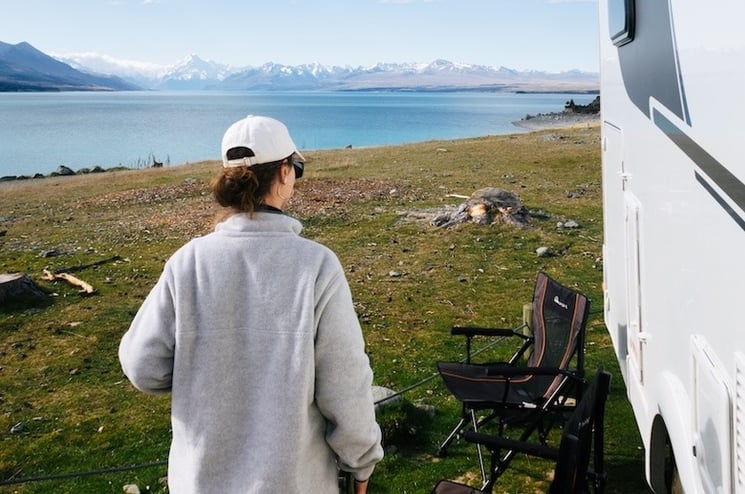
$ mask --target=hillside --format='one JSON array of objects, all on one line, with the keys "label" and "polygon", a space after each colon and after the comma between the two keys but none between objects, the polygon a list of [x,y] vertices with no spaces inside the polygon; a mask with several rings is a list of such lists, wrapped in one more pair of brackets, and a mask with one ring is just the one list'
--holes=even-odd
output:
[{"label": "hillside", "polygon": [[81,72],[47,55],[25,42],[14,45],[0,42],[0,91],[79,91],[128,90],[139,89],[136,85],[128,83],[115,76],[100,75]]}]

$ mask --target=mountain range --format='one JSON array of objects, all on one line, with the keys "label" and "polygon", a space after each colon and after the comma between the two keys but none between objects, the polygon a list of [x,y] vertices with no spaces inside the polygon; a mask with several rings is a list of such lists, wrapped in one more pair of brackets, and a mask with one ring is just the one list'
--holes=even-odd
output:
[{"label": "mountain range", "polygon": [[137,85],[125,81],[116,76],[81,72],[64,63],[47,55],[25,42],[13,45],[0,42],[0,91],[62,91],[129,90],[138,89]]},{"label": "mountain range", "polygon": [[314,63],[292,66],[269,62],[259,67],[234,67],[202,59],[194,54],[173,65],[167,66],[119,60],[104,56],[91,54],[52,56],[41,52],[26,42],[13,45],[0,42],[0,91],[131,90],[143,89],[152,90],[331,90],[345,91],[368,90],[431,91],[471,90],[521,92],[597,92],[599,87],[599,74],[575,70],[558,73],[538,71],[518,71],[508,68],[456,63],[444,60],[436,60],[428,64],[405,63],[380,63],[369,67],[329,66]]}]

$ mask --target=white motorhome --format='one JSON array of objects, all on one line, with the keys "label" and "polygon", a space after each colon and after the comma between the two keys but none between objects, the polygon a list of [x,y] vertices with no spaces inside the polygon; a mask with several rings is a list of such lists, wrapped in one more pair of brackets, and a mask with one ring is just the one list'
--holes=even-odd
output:
[{"label": "white motorhome", "polygon": [[745,243],[745,0],[599,0],[604,228],[604,313],[645,449],[647,481],[656,494],[682,490],[687,493],[745,493],[745,318]]}]

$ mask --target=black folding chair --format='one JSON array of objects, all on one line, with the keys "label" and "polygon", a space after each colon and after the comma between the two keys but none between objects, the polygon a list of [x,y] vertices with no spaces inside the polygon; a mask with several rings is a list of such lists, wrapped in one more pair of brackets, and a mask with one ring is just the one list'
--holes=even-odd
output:
[{"label": "black folding chair", "polygon": [[522,441],[470,431],[465,433],[465,440],[486,446],[491,453],[491,466],[488,481],[479,489],[460,483],[448,480],[440,480],[432,491],[433,494],[491,494],[497,479],[504,473],[506,467],[501,460],[501,452],[507,450],[556,461],[553,479],[549,489],[549,494],[601,494],[605,491],[606,477],[604,466],[604,420],[605,406],[610,386],[611,375],[601,369],[587,388],[578,404],[565,425],[558,448],[539,443]]},{"label": "black folding chair", "polygon": [[[437,456],[445,456],[451,443],[469,429],[477,433],[482,425],[495,421],[497,425],[497,435],[504,436],[507,426],[520,428],[519,440],[526,441],[535,431],[543,443],[554,424],[563,423],[581,394],[584,380],[584,347],[585,329],[590,303],[586,296],[561,284],[541,271],[537,276],[532,303],[532,315],[529,334],[523,333],[524,326],[510,329],[466,327],[452,327],[451,334],[466,336],[466,356],[464,362],[439,362],[437,366],[439,374],[450,391],[462,404],[461,418],[437,451]],[[476,337],[519,338],[523,343],[507,362],[473,362],[472,341]],[[486,473],[480,447],[478,455],[482,477],[486,482]],[[486,417],[476,418],[477,411],[487,411]],[[509,463],[512,453],[508,451],[502,462]],[[522,362],[529,350],[527,361]]]}]

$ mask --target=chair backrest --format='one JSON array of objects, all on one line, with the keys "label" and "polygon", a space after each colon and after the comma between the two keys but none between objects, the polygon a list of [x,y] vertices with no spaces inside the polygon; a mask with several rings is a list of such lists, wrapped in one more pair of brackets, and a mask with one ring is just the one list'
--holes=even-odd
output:
[{"label": "chair backrest", "polygon": [[[610,387],[611,376],[607,371],[600,370],[584,392],[582,398],[565,425],[561,440],[559,457],[556,465],[554,479],[548,494],[583,494],[588,492],[588,482],[594,482],[594,492],[598,494],[604,487],[603,457],[604,423],[605,406]],[[590,469],[590,460],[593,453],[595,457],[594,469]]]},{"label": "chair backrest", "polygon": [[[539,272],[537,276],[532,304],[532,329],[534,340],[533,350],[527,362],[527,367],[536,367],[568,369],[572,359],[577,358],[573,369],[581,378],[584,374],[584,333],[590,306],[589,299],[580,292],[567,287],[553,279],[543,272]],[[554,377],[540,377],[535,380],[535,389],[545,389],[544,396],[549,397],[561,383],[562,376]],[[550,384],[546,381],[554,380]]]}]

